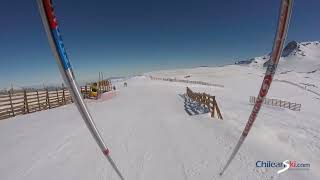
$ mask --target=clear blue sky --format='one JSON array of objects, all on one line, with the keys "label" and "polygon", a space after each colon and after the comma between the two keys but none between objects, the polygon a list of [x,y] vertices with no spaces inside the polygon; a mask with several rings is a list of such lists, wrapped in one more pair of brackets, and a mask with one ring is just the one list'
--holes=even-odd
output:
[{"label": "clear blue sky", "polygon": [[[107,76],[117,76],[135,74],[160,69],[190,67],[204,65],[219,65],[232,63],[237,59],[250,58],[268,53],[271,49],[277,23],[279,4],[280,0],[230,0],[226,1],[214,0],[97,0],[87,1],[53,0],[65,45],[70,59],[79,80],[88,80],[98,76],[98,71],[102,71]],[[9,87],[11,83],[15,85],[23,85],[62,82],[52,54],[48,44],[46,35],[40,18],[35,0],[21,1],[1,0],[0,13],[0,88]],[[320,40],[320,0],[295,0],[294,11],[287,41],[293,40],[302,41]]]}]

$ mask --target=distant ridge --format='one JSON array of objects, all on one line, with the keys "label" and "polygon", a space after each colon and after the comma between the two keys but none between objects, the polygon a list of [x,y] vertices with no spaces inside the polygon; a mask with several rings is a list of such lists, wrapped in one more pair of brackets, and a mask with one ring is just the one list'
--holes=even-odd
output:
[{"label": "distant ridge", "polygon": [[[290,41],[285,47],[282,54],[279,65],[280,66],[289,70],[297,70],[297,72],[315,72],[319,70],[320,68],[320,43],[319,41],[307,42],[302,42]],[[270,52],[269,54],[259,57],[252,58],[245,60],[236,61],[235,64],[240,65],[258,66],[267,67],[269,64],[271,60],[270,59]]]}]

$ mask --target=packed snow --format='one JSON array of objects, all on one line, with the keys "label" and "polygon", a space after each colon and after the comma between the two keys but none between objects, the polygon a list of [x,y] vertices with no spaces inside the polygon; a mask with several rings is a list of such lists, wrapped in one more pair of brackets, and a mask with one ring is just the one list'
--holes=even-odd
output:
[{"label": "packed snow", "polygon": [[[245,65],[232,65],[221,67],[204,67],[189,69],[169,70],[152,72],[126,80],[128,87],[123,87],[123,81],[116,82],[117,91],[103,100],[89,102],[88,106],[95,121],[103,137],[110,149],[110,154],[127,180],[170,180],[253,179],[269,180],[273,179],[298,180],[302,179],[309,180],[320,179],[320,94],[320,76],[319,71],[311,73],[315,66],[308,66],[303,72],[288,65],[282,61],[267,98],[274,98],[302,104],[302,110],[298,112],[276,107],[263,106],[251,131],[236,157],[223,176],[218,175],[237,142],[253,107],[249,102],[249,97],[257,95],[265,70],[263,62]],[[0,121],[0,180],[58,180],[119,179],[96,145],[74,105],[70,104],[57,108],[16,117]],[[183,95],[188,87],[197,92],[206,92],[215,96],[224,120],[213,119],[208,114],[190,115],[185,112]],[[290,170],[277,175],[278,168],[256,167],[256,161],[271,161],[282,162],[286,160],[294,160],[301,163],[309,163],[311,168],[302,170]],[[149,75],[156,77],[164,77],[202,81],[224,85],[224,87],[215,87],[182,83],[150,80]],[[305,60],[288,56],[294,61]],[[314,58],[308,61],[315,63],[320,62]]]}]

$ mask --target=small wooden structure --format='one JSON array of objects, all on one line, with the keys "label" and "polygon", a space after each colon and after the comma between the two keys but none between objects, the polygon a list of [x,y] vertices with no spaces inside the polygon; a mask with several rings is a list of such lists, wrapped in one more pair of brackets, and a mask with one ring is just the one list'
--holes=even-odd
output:
[{"label": "small wooden structure", "polygon": [[217,118],[223,120],[223,118],[221,114],[220,110],[217,103],[215,99],[215,96],[212,96],[208,94],[204,93],[198,93],[194,92],[189,88],[187,86],[186,94],[194,101],[195,101],[200,104],[208,108],[211,113],[211,117]]},{"label": "small wooden structure", "polygon": [[[81,93],[82,93],[84,98],[91,98],[98,99],[101,94],[105,92],[111,91],[112,90],[112,86],[111,81],[107,80],[103,80],[95,83],[90,83],[92,84],[96,84],[95,86],[89,85],[81,86]],[[95,89],[94,91],[96,95],[94,97],[93,94],[93,89]]]},{"label": "small wooden structure", "polygon": [[[295,111],[300,111],[301,109],[301,104],[293,103],[287,101],[283,101],[278,99],[271,99],[265,98],[263,104],[269,105],[272,106],[285,108]],[[251,96],[249,100],[250,102],[250,103],[254,104],[257,100],[257,98],[253,96]]]}]

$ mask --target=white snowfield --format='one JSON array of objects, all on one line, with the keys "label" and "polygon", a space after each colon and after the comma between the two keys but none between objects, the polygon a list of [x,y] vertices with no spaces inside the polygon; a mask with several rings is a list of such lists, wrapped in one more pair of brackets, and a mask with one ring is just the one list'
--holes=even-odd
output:
[{"label": "white snowfield", "polygon": [[[227,180],[235,179],[247,180],[268,180],[272,179],[299,180],[313,180],[320,179],[320,96],[305,89],[282,81],[274,81],[267,97],[285,100],[302,104],[302,110],[298,112],[275,107],[263,106],[251,131],[239,152],[223,176],[218,175],[238,140],[253,107],[249,102],[249,96],[256,96],[259,90],[265,69],[260,66],[247,65],[247,66],[230,65],[224,67],[187,69],[153,72],[127,80],[128,87],[122,87],[122,82],[117,85],[117,95],[108,100],[88,103],[90,110],[103,137],[110,149],[111,155],[127,180]],[[118,180],[117,176],[102,154],[89,133],[75,106],[71,104],[66,106],[0,121],[0,180],[103,180],[107,179]],[[184,100],[180,95],[184,94],[187,86],[197,92],[206,92],[216,96],[224,120],[210,118],[208,114],[188,115],[184,109]],[[275,75],[275,79],[283,80],[298,84],[303,83],[314,84],[313,91],[320,93],[319,87],[320,77],[319,71],[314,73],[309,73],[294,71],[284,74],[280,74],[285,67],[281,64],[280,71]],[[298,163],[309,163],[311,167],[307,170],[289,170],[280,174],[276,172],[282,168],[255,167],[257,161],[266,161],[282,162],[286,160],[294,160]],[[224,88],[160,81],[155,81],[148,79],[149,74],[156,77],[167,77],[181,79],[190,74],[188,79],[223,84]]]}]

